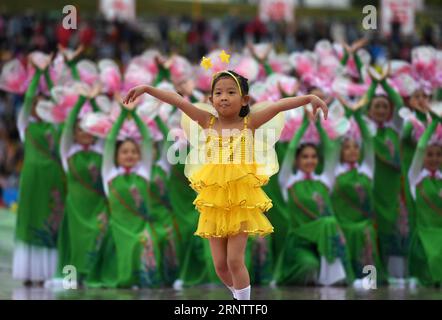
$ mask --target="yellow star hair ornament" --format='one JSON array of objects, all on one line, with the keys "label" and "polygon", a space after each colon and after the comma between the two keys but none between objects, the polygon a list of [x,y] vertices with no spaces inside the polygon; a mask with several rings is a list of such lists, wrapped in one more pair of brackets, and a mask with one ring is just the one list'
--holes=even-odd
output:
[{"label": "yellow star hair ornament", "polygon": [[230,55],[228,54],[223,50],[222,51],[219,55],[220,58],[222,62],[229,64]]},{"label": "yellow star hair ornament", "polygon": [[212,63],[210,58],[206,58],[204,55],[203,57],[200,65],[207,70],[211,68],[212,68]]}]

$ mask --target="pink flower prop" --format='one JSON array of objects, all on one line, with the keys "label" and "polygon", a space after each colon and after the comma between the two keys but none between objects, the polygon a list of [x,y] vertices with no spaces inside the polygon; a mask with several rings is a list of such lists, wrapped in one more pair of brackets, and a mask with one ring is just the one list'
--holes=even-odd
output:
[{"label": "pink flower prop", "polygon": [[89,60],[82,60],[77,64],[77,68],[80,76],[81,81],[91,86],[99,80],[99,75],[98,70],[94,62],[93,62]]},{"label": "pink flower prop", "polygon": [[30,79],[27,71],[18,59],[14,59],[6,63],[3,67],[0,76],[0,89],[9,92],[19,94],[24,94],[29,84]]},{"label": "pink flower prop", "polygon": [[104,92],[111,94],[115,93],[120,91],[122,86],[122,77],[118,66],[113,60],[107,59],[102,59],[98,64],[99,71],[100,75],[100,80],[104,86]]},{"label": "pink flower prop", "polygon": [[192,77],[192,67],[191,65],[186,58],[177,55],[172,58],[172,63],[170,69],[171,76],[171,80],[175,83],[179,83],[183,81]]}]

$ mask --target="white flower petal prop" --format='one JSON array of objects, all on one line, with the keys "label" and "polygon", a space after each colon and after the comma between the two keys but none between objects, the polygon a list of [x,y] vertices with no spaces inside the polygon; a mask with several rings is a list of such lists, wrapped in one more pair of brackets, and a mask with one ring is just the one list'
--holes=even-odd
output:
[{"label": "white flower petal prop", "polygon": [[111,94],[115,93],[120,91],[122,87],[122,77],[118,66],[113,60],[109,59],[104,59],[99,61],[98,67],[100,74],[100,80],[102,83],[104,92]]},{"label": "white flower petal prop", "polygon": [[236,72],[249,80],[249,84],[253,83],[257,79],[259,72],[259,65],[256,60],[249,56],[241,55],[237,54],[233,54],[231,58],[231,65],[233,65],[232,70]]},{"label": "white flower petal prop", "polygon": [[81,81],[84,82],[89,85],[93,85],[95,83],[99,80],[99,76],[98,69],[96,65],[93,61],[84,59],[79,62],[78,61],[77,67],[80,77]]},{"label": "white flower petal prop", "polygon": [[113,100],[109,99],[109,97],[105,95],[100,95],[95,98],[96,103],[101,111],[105,113],[109,113],[116,102]]},{"label": "white flower petal prop", "polygon": [[255,102],[259,102],[268,101],[269,99],[268,91],[265,83],[261,81],[257,81],[250,86],[249,90],[249,94],[251,97]]},{"label": "white flower petal prop", "polygon": [[418,82],[408,73],[403,72],[392,78],[392,82],[393,86],[399,93],[402,97],[410,97],[414,92],[420,88],[420,86]]},{"label": "white flower petal prop", "polygon": [[301,78],[305,77],[310,74],[314,73],[316,68],[317,59],[315,55],[310,51],[305,51],[301,52],[297,52],[290,54],[289,59],[289,61],[294,69]]},{"label": "white flower petal prop", "polygon": [[24,94],[29,84],[30,78],[28,73],[25,67],[21,63],[18,59],[14,59],[4,64],[0,76],[0,90],[18,94]]},{"label": "white flower petal prop", "polygon": [[66,119],[70,111],[73,107],[77,101],[79,97],[79,85],[75,86],[55,86],[51,91],[51,95],[54,101],[43,100],[39,101],[36,107],[36,111],[39,117],[43,120],[47,122],[54,123],[63,123]]},{"label": "white flower petal prop", "polygon": [[437,145],[442,146],[442,124],[439,123],[437,126],[436,130],[431,138],[428,143],[428,145]]},{"label": "white flower petal prop", "polygon": [[172,58],[170,69],[171,76],[171,80],[175,83],[179,83],[183,81],[192,77],[192,66],[188,60],[185,57],[177,55],[174,55]]},{"label": "white flower petal prop", "polygon": [[52,80],[55,84],[60,85],[66,85],[69,83],[73,82],[73,81],[70,68],[66,65],[63,55],[59,52],[58,52],[49,68],[49,72]]},{"label": "white flower petal prop", "polygon": [[361,97],[367,92],[369,85],[365,83],[356,83],[352,81],[351,80],[341,76],[335,78],[332,84],[332,89],[333,93],[343,96],[354,96]]},{"label": "white flower petal prop", "polygon": [[105,138],[112,128],[113,122],[109,116],[110,115],[100,112],[92,112],[83,117],[80,123],[80,127],[85,131],[97,137],[101,138]]},{"label": "white flower petal prop", "polygon": [[436,103],[432,103],[430,106],[431,111],[433,111],[437,116],[442,117],[442,102],[434,102]]},{"label": "white flower petal prop", "polygon": [[54,119],[54,112],[53,112],[55,105],[52,101],[48,100],[44,100],[42,99],[37,102],[36,108],[36,112],[39,117],[44,121],[50,123],[60,123],[64,121],[56,121],[58,120]]},{"label": "white flower petal prop", "polygon": [[336,54],[332,45],[330,41],[325,39],[318,41],[315,45],[314,49],[314,53],[318,55],[320,57],[328,56],[329,55],[333,56]]},{"label": "white flower petal prop", "polygon": [[274,72],[287,74],[292,70],[292,66],[290,62],[289,61],[289,55],[287,54],[279,54],[273,56],[269,58],[269,64]]},{"label": "white flower petal prop", "polygon": [[146,69],[142,66],[131,62],[128,66],[124,74],[124,81],[123,90],[122,94],[125,95],[131,89],[136,86],[141,85],[145,85],[150,84],[154,81],[154,76]]},{"label": "white flower petal prop", "polygon": [[49,55],[39,51],[35,51],[30,54],[30,58],[33,63],[40,69],[42,70],[49,61],[51,57]]},{"label": "white flower petal prop", "polygon": [[[99,138],[106,138],[118,116],[121,111],[115,108],[110,115],[102,112],[91,112],[86,114],[81,120],[80,125],[83,130]],[[139,142],[141,141],[141,135],[136,124],[133,119],[126,119],[118,135],[117,139],[121,141],[126,139],[131,138]],[[142,118],[143,122],[145,122],[154,141],[159,141],[163,139],[163,136],[156,124],[153,120],[146,118]]]}]

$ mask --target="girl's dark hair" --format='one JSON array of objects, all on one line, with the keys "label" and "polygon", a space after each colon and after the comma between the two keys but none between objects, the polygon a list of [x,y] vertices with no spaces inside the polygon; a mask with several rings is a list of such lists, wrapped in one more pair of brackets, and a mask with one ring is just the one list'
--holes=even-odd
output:
[{"label": "girl's dark hair", "polygon": [[[248,94],[249,90],[248,79],[231,70],[227,70],[229,72],[235,76],[239,83],[241,90],[243,96]],[[217,77],[213,80],[211,91],[211,95],[213,95],[213,91],[216,84],[220,79],[228,77],[233,78],[230,74],[226,72],[227,73],[222,73]],[[249,104],[246,105],[241,107],[239,114],[240,117],[244,117],[248,115],[250,112],[250,108]]]},{"label": "girl's dark hair", "polygon": [[317,148],[315,144],[310,142],[306,142],[308,143],[303,143],[299,145],[300,146],[296,149],[295,158],[295,159],[299,159],[298,158],[303,150],[309,147],[313,148],[316,152],[318,155],[318,151]]},{"label": "girl's dark hair", "polygon": [[118,141],[117,141],[115,150],[114,159],[114,163],[117,164],[117,157],[120,147],[126,142],[132,142],[136,147],[139,153],[141,154],[141,151],[138,145],[134,139],[130,138],[126,138],[126,139]]}]

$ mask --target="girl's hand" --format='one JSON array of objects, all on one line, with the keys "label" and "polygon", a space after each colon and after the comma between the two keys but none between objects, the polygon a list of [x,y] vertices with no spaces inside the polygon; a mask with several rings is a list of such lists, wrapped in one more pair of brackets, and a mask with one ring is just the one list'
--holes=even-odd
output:
[{"label": "girl's hand", "polygon": [[324,120],[327,120],[328,114],[328,108],[326,103],[318,97],[314,95],[311,95],[310,98],[310,104],[312,105],[313,109],[313,114],[316,119],[317,117],[317,113],[318,109],[321,109],[324,115]]},{"label": "girl's hand", "polygon": [[54,56],[53,52],[48,56],[44,55],[36,54],[31,53],[28,57],[28,61],[30,62],[33,67],[41,71],[42,71],[46,70],[49,66]]},{"label": "girl's hand", "polygon": [[83,51],[85,46],[81,45],[73,52],[70,51],[65,48],[61,45],[59,43],[58,48],[59,50],[62,54],[66,63],[74,62]]},{"label": "girl's hand", "polygon": [[141,95],[146,92],[146,86],[144,85],[140,85],[131,89],[127,94],[123,101],[124,104],[128,104],[135,101],[135,99],[139,97]]},{"label": "girl's hand", "polygon": [[368,41],[368,39],[364,37],[352,43],[351,49],[353,53],[357,52],[360,49],[367,45]]}]

